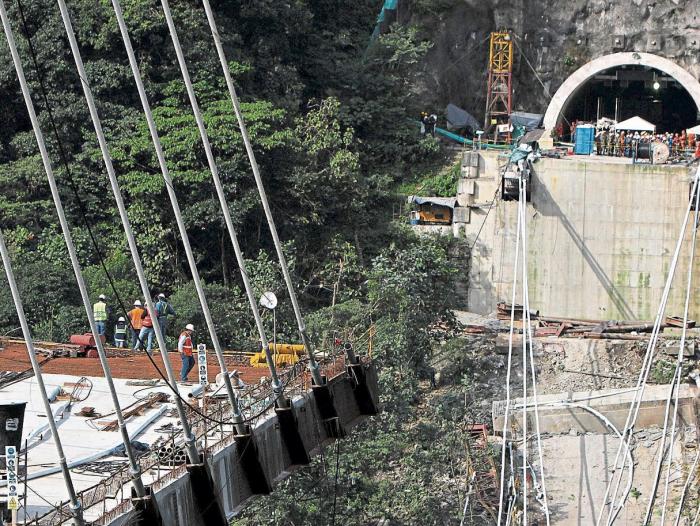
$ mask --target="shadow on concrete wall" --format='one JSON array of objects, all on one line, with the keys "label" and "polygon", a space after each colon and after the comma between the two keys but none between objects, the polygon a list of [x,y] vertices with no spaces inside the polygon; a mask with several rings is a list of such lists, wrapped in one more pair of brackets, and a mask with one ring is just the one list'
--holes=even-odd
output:
[{"label": "shadow on concrete wall", "polygon": [[533,171],[532,184],[532,205],[536,211],[544,216],[558,217],[562,225],[582,255],[584,259],[597,278],[618,311],[625,319],[632,320],[637,318],[622,295],[586,245],[585,241],[576,230],[574,226],[558,205],[546,187]]}]

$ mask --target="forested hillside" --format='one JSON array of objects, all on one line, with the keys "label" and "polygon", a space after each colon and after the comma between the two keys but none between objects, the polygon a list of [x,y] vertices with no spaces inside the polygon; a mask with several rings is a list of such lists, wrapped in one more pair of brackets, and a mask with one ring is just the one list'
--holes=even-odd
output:
[{"label": "forested hillside", "polygon": [[[312,309],[329,304],[341,260],[364,267],[395,234],[390,224],[394,187],[416,162],[430,162],[437,146],[431,141],[421,141],[406,117],[416,114],[411,87],[417,64],[428,46],[411,27],[398,30],[367,50],[378,7],[375,1],[213,2],[224,44],[244,103],[244,109],[272,205],[304,303]],[[93,296],[110,292],[95,249],[86,233],[86,221],[91,226],[121,296],[130,301],[139,295],[113,198],[106,190],[107,180],[56,4],[43,0],[23,0],[24,26],[16,1],[7,5],[53,160]],[[110,3],[78,0],[69,4],[88,72],[154,292],[166,291],[183,313],[197,310],[186,263]],[[123,5],[192,241],[227,346],[243,345],[252,327],[238,285],[237,270],[195,125],[158,1],[128,0]],[[0,45],[0,89],[4,113],[0,137],[0,224],[12,247],[28,312],[38,336],[58,340],[86,327],[35,142],[6,45]],[[203,11],[199,3],[181,1],[172,6],[246,257],[254,261],[254,278],[260,287],[274,287],[278,277],[269,255],[271,243]],[[9,296],[1,297],[0,332],[17,327]],[[348,272],[346,264],[342,294],[355,295],[363,280],[362,272]],[[32,64],[27,37],[36,51],[40,71]],[[39,78],[45,83],[50,109],[42,101]],[[52,133],[48,109],[57,124],[58,136]],[[60,150],[65,152],[67,166],[61,161]]]},{"label": "forested hillside", "polygon": [[[379,368],[384,413],[337,450],[334,492],[330,490],[332,456],[326,455],[278,489],[274,499],[259,503],[240,518],[241,524],[369,524],[385,517],[403,524],[448,523],[459,515],[461,487],[444,500],[435,487],[416,501],[415,492],[437,480],[445,462],[459,462],[444,444],[461,443],[460,432],[450,422],[463,420],[462,386],[436,398],[435,426],[423,427],[418,411],[431,372],[427,363],[432,343],[428,328],[438,318],[449,322],[456,270],[449,258],[448,239],[418,239],[394,213],[405,189],[420,188],[423,179],[433,191],[450,194],[455,175],[435,138],[422,138],[413,119],[425,108],[416,88],[431,42],[418,26],[397,26],[370,45],[370,38],[381,4],[374,0],[211,1],[214,9],[273,210],[313,338],[319,343],[332,330],[376,328],[375,355]],[[118,297],[128,303],[141,296],[127,247],[56,4],[47,0],[25,0],[7,5],[92,297],[105,294],[113,305]],[[204,326],[203,319],[109,0],[74,0],[69,3],[74,25],[153,292],[167,292],[178,313],[178,322]],[[257,346],[257,338],[195,124],[158,0],[124,0],[123,6],[219,335],[225,347],[245,349]],[[9,52],[4,41],[0,45],[0,96],[3,102],[3,125],[0,129],[0,226],[10,245],[26,309],[36,338],[59,341],[88,328]],[[298,339],[267,227],[202,8],[198,2],[178,0],[171,4],[187,58],[256,292],[273,289],[279,297],[278,338]],[[0,334],[17,334],[18,323],[9,294],[0,294]],[[404,480],[403,461],[420,471]],[[422,455],[426,439],[442,446]],[[298,499],[298,491],[314,493],[311,500]],[[388,480],[389,460],[399,467]],[[424,515],[444,507],[432,520]],[[47,91],[48,107],[41,95],[43,85]],[[325,484],[312,483],[320,472]],[[39,66],[32,64],[30,42]]]}]

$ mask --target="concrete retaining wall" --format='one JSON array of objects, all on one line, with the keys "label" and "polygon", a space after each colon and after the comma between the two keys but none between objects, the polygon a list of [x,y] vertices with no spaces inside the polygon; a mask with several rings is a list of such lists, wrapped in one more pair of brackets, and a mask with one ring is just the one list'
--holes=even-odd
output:
[{"label": "concrete retaining wall", "polygon": [[[620,432],[624,429],[630,406],[634,398],[635,393],[628,390],[604,390],[573,393],[561,393],[538,397],[540,429],[542,433],[550,433],[555,434],[568,433],[573,430],[579,433],[611,433],[599,418],[585,409],[573,407],[552,407],[545,404],[562,400],[581,400],[585,398],[608,394],[612,395],[579,403],[602,413]],[[663,427],[666,403],[669,391],[669,385],[648,385],[644,392],[636,424],[637,429],[652,427]],[[678,415],[678,426],[695,425],[698,414],[697,403],[698,388],[682,384],[679,394]],[[492,409],[494,429],[502,429],[505,401],[495,401]],[[511,403],[511,420],[517,428],[522,429],[522,409],[512,409],[523,404],[523,399],[517,399]],[[534,417],[533,398],[528,398],[527,420],[529,429],[534,429],[535,421]]]},{"label": "concrete retaining wall", "polygon": [[[604,319],[652,319],[656,312],[689,196],[690,177],[688,168],[680,166],[631,165],[630,160],[605,162],[603,158],[576,157],[564,159],[543,159],[536,163],[528,212],[528,279],[532,307],[550,315]],[[492,312],[497,302],[510,299],[513,273],[517,203],[498,201],[488,216],[472,256],[469,278],[469,310],[484,314]],[[484,168],[479,174],[477,202],[493,194],[499,181],[497,153],[483,152]],[[690,236],[686,236],[684,247],[668,309],[669,314],[682,314],[684,281],[689,262]],[[489,208],[483,205],[472,212],[472,220],[466,227],[466,237],[475,236]],[[700,317],[700,282],[696,280],[691,306],[691,317]],[[693,262],[695,271],[700,270],[700,255]]]}]

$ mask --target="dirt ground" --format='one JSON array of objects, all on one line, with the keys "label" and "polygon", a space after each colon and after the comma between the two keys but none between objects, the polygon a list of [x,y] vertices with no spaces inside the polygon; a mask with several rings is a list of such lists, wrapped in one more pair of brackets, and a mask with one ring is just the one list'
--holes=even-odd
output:
[{"label": "dirt ground", "polygon": [[[133,353],[127,350],[118,355],[109,357],[108,361],[113,377],[127,379],[151,379],[160,378],[159,374],[144,352]],[[39,355],[43,373],[68,374],[78,376],[103,377],[104,373],[98,358],[77,357],[76,358],[64,357],[50,358]],[[25,347],[17,345],[11,345],[0,350],[0,371],[13,371],[20,372],[31,370],[31,365]],[[243,381],[248,384],[258,382],[261,377],[269,375],[267,368],[255,368],[241,365],[240,361],[233,357],[227,357],[227,366],[229,370],[237,369]],[[207,356],[209,381],[213,383],[220,370],[215,354],[211,353]],[[181,365],[180,353],[172,352],[167,355],[178,378]],[[156,352],[153,356],[154,360],[165,374],[160,353]],[[189,376],[189,380],[197,382],[196,372],[192,371]]]}]

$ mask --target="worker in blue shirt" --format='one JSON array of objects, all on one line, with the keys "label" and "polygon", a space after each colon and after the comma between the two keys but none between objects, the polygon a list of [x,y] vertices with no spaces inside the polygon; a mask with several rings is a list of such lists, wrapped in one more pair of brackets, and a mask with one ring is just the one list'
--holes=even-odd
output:
[{"label": "worker in blue shirt", "polygon": [[158,317],[158,321],[161,328],[163,337],[165,338],[167,334],[167,330],[170,316],[174,317],[177,314],[171,304],[167,300],[165,294],[161,293],[158,296],[158,300],[155,306],[157,313]]}]

